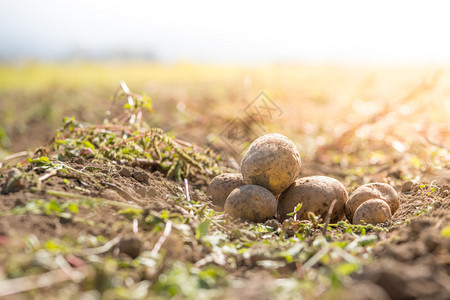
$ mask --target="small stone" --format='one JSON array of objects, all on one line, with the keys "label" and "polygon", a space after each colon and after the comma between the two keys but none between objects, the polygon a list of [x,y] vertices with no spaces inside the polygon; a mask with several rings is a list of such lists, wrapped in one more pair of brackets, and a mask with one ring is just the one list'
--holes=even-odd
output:
[{"label": "small stone", "polygon": [[86,162],[85,161],[83,157],[79,156],[74,156],[71,160],[70,159],[71,163],[82,165]]},{"label": "small stone", "polygon": [[192,191],[190,192],[190,196],[193,201],[197,201],[196,202],[201,200],[201,196],[199,194],[197,190]]},{"label": "small stone", "polygon": [[136,193],[137,193],[142,197],[146,197],[147,193],[147,189],[144,187],[138,187],[140,188],[136,189]]},{"label": "small stone", "polygon": [[119,172],[120,175],[124,177],[131,177],[133,174],[130,168],[126,167],[123,167]]},{"label": "small stone", "polygon": [[141,170],[136,170],[133,174],[133,178],[138,181],[140,182],[144,182],[148,180],[149,178],[149,176],[145,171]]},{"label": "small stone", "polygon": [[279,228],[281,227],[280,221],[279,223],[276,219],[271,219],[267,220],[264,224],[264,225],[272,227],[275,231]]},{"label": "small stone", "polygon": [[129,238],[124,238],[120,241],[118,245],[119,253],[123,253],[128,255],[133,259],[139,256],[141,249],[142,243],[140,239],[136,237],[127,237]]},{"label": "small stone", "polygon": [[16,192],[26,187],[26,183],[22,175],[21,171],[16,168],[12,168],[8,173],[6,183],[4,187],[3,188],[2,193],[7,194],[12,192]]},{"label": "small stone", "polygon": [[401,192],[403,193],[406,193],[411,191],[414,185],[414,182],[412,181],[407,181],[404,183],[403,184],[401,188]]},{"label": "small stone", "polygon": [[17,177],[21,175],[21,171],[19,169],[15,168],[11,168],[9,172],[8,171],[7,180],[8,181],[14,177]]}]

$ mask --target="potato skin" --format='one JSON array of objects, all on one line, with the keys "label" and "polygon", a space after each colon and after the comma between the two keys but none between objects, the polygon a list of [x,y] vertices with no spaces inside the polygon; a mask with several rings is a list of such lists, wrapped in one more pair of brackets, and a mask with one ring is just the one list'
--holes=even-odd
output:
[{"label": "potato skin", "polygon": [[258,138],[251,144],[244,157],[241,163],[241,172],[243,176],[243,180],[245,184],[259,185],[269,190],[275,195],[280,193],[287,189],[300,174],[301,166],[301,160],[300,155],[296,147],[292,141],[283,135],[274,133],[272,134],[267,134]]},{"label": "potato skin", "polygon": [[277,209],[277,201],[272,193],[268,190],[260,186],[254,185],[243,185],[233,190],[225,201],[225,212],[236,218],[242,218],[254,222],[263,222],[272,217],[275,216]]},{"label": "potato skin", "polygon": [[212,203],[216,206],[222,210],[224,209],[225,202],[230,193],[236,188],[240,186],[244,185],[241,173],[225,173],[215,177],[209,184],[207,192],[207,196],[210,196],[212,199]]},{"label": "potato skin", "polygon": [[308,218],[308,212],[313,212],[316,216],[320,215],[324,219],[328,213],[329,208],[333,200],[338,199],[334,207],[330,221],[333,223],[343,219],[344,215],[344,209],[348,196],[346,189],[339,181],[333,178],[324,176],[311,176],[298,179],[285,191],[281,194],[278,200],[278,220],[283,221],[288,218],[287,214],[293,212],[293,211],[297,204],[302,203],[302,208],[297,214],[298,220],[303,220]]},{"label": "potato skin", "polygon": [[380,199],[385,201],[389,205],[392,216],[399,207],[399,201],[397,193],[393,187],[385,183],[370,183],[361,186],[356,189],[350,196],[345,206],[345,213],[348,220],[352,221],[355,212],[360,205],[364,202],[370,199]]},{"label": "potato skin", "polygon": [[366,224],[372,224],[383,223],[387,220],[391,219],[392,216],[390,208],[386,201],[379,199],[369,199],[361,204],[356,210],[353,217],[352,224],[363,224],[362,220]]}]

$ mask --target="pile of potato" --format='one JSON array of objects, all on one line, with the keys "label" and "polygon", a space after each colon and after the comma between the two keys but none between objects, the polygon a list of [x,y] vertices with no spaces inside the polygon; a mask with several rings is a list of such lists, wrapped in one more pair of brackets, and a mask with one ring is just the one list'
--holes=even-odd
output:
[{"label": "pile of potato", "polygon": [[281,222],[288,218],[298,204],[302,204],[301,208],[296,214],[298,220],[307,219],[309,211],[325,219],[330,209],[331,204],[336,200],[330,216],[330,222],[336,222],[341,220],[345,217],[354,224],[364,223],[381,223],[391,218],[400,205],[396,191],[391,186],[381,183],[373,183],[364,185],[355,190],[349,198],[345,187],[336,179],[324,176],[313,176],[297,179],[301,170],[301,160],[299,152],[293,142],[283,135],[274,133],[261,136],[251,144],[241,163],[241,173],[225,173],[214,178],[209,185],[207,194],[211,197],[213,204],[235,218],[240,218],[255,222],[262,222],[275,217]]}]

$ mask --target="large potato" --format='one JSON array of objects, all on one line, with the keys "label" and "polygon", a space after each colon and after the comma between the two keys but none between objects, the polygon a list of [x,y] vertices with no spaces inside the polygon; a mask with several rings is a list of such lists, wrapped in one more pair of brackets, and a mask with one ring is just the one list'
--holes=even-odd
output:
[{"label": "large potato", "polygon": [[335,198],[337,201],[333,209],[330,222],[334,223],[344,218],[344,209],[348,196],[346,189],[339,181],[333,178],[324,176],[312,176],[298,179],[285,191],[280,196],[278,200],[278,218],[281,222],[288,217],[287,214],[293,212],[295,207],[300,203],[302,203],[302,208],[297,214],[298,220],[303,220],[308,218],[308,212],[313,212],[316,216],[320,215],[323,219],[327,216],[329,208]]},{"label": "large potato", "polygon": [[254,222],[263,222],[276,215],[277,209],[277,201],[272,193],[268,190],[260,186],[254,185],[245,185],[237,188],[232,191],[226,200],[225,205],[225,212],[236,218],[242,218]]},{"label": "large potato", "polygon": [[362,223],[371,224],[383,223],[387,220],[391,219],[392,215],[389,205],[383,200],[379,199],[369,199],[361,204],[356,210],[353,217],[352,222],[354,224],[364,224]]},{"label": "large potato", "polygon": [[385,201],[389,205],[392,216],[399,207],[399,201],[397,193],[393,187],[385,183],[370,183],[361,186],[356,189],[350,196],[345,206],[345,213],[348,220],[351,221],[353,220],[354,213],[361,204],[370,199],[380,199]]},{"label": "large potato", "polygon": [[208,185],[207,195],[211,197],[214,205],[223,210],[226,200],[229,194],[236,188],[240,186],[244,185],[241,173],[225,173],[215,177],[210,183],[209,187]]},{"label": "large potato", "polygon": [[285,190],[290,186],[300,173],[301,165],[301,160],[299,152],[293,142],[286,137],[280,134],[267,134],[258,138],[251,144],[244,157],[241,163],[241,172],[243,176],[243,180],[245,184],[250,184],[259,185],[269,190],[275,195],[279,194]]}]

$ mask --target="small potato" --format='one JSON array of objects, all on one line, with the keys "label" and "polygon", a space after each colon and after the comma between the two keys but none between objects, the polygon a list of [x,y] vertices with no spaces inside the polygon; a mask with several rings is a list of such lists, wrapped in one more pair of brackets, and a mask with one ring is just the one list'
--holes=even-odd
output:
[{"label": "small potato", "polygon": [[254,185],[243,185],[233,190],[225,201],[225,212],[236,218],[242,218],[254,222],[263,222],[272,217],[275,216],[277,209],[277,201],[272,193],[268,190],[260,186]]},{"label": "small potato", "polygon": [[367,224],[372,224],[383,223],[387,220],[391,219],[392,215],[389,205],[384,200],[380,199],[369,199],[361,204],[356,210],[353,217],[352,224],[363,224],[363,220]]},{"label": "small potato", "polygon": [[256,139],[250,146],[241,163],[241,172],[243,176],[243,180],[245,184],[250,184],[259,185],[269,190],[275,195],[279,194],[285,190],[290,186],[300,173],[301,167],[301,160],[299,152],[293,142],[283,135],[274,133],[272,134],[267,134]]},{"label": "small potato", "polygon": [[313,212],[316,216],[320,215],[323,219],[327,216],[329,208],[334,199],[338,199],[333,209],[330,222],[334,223],[344,218],[344,207],[348,197],[345,187],[337,180],[333,178],[324,176],[312,176],[298,179],[284,192],[280,196],[278,200],[278,219],[282,221],[288,218],[287,214],[293,212],[295,207],[300,203],[302,203],[302,208],[297,214],[298,220],[303,220],[308,218],[308,212]]},{"label": "small potato", "polygon": [[345,206],[345,213],[348,220],[352,222],[355,211],[358,207],[364,202],[370,199],[381,199],[385,201],[389,206],[392,214],[392,216],[399,207],[399,201],[397,193],[393,187],[385,183],[370,183],[361,186],[356,189],[350,196]]},{"label": "small potato", "polygon": [[225,202],[230,193],[236,188],[240,186],[244,185],[241,173],[225,173],[215,177],[210,183],[207,191],[207,195],[211,197],[214,205],[223,210],[224,208]]}]

